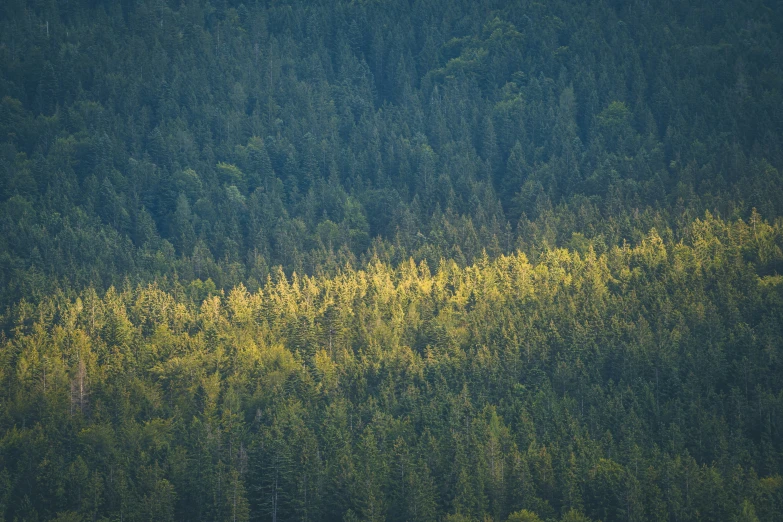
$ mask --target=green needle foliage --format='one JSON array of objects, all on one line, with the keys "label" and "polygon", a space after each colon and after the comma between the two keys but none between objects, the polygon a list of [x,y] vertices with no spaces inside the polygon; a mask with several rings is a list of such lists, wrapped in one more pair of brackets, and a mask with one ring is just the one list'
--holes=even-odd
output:
[{"label": "green needle foliage", "polygon": [[234,0],[51,1],[9,0],[0,3],[0,521],[271,520],[511,521],[782,520],[783,503],[783,7],[774,1],[645,2],[489,0],[278,1]]}]

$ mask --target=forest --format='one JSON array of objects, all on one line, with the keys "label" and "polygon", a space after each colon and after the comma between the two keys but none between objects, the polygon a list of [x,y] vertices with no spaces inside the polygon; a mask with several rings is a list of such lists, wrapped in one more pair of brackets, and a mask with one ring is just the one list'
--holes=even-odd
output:
[{"label": "forest", "polygon": [[783,4],[772,0],[628,0],[331,0],[6,0],[0,3],[0,521],[442,521],[447,522],[778,521],[783,514]]}]

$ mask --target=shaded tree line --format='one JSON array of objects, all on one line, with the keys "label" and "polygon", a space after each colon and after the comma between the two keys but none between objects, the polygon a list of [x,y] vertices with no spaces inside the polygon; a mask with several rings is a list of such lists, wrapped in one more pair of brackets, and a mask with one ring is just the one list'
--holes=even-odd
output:
[{"label": "shaded tree line", "polygon": [[781,207],[781,9],[758,2],[636,3],[504,2],[279,2],[145,2],[59,3],[12,0],[0,7],[0,200],[3,303],[46,293],[52,285],[78,289],[175,278],[187,281],[209,277],[226,291],[241,282],[255,290],[279,264],[287,274],[333,273],[348,263],[358,269],[375,254],[397,265],[411,257],[435,265],[442,256],[465,266],[487,251],[491,257],[521,249],[533,259],[544,247],[567,246],[577,232],[605,250],[626,240],[639,241],[650,228],[669,229],[680,239],[684,226],[707,210],[726,219],[749,218],[754,207],[767,219],[776,219]]}]

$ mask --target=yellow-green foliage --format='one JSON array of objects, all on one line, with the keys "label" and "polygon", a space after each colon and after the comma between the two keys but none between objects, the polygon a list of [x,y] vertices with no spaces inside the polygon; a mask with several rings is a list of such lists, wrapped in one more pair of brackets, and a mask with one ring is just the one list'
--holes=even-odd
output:
[{"label": "yellow-green foliage", "polygon": [[[284,495],[279,508],[285,513],[334,513],[349,509],[358,517],[399,512],[399,501],[430,513],[450,513],[453,517],[535,520],[560,514],[572,521],[584,515],[608,521],[629,510],[636,517],[698,509],[715,516],[778,513],[782,491],[778,463],[770,449],[763,460],[740,454],[762,443],[777,448],[776,427],[783,413],[783,399],[778,378],[783,301],[777,276],[760,276],[756,270],[781,257],[769,243],[779,237],[778,226],[724,222],[708,217],[693,223],[690,243],[666,243],[654,229],[637,246],[616,247],[605,253],[547,250],[533,263],[523,254],[485,258],[466,268],[444,259],[436,268],[410,260],[394,268],[375,259],[362,270],[345,269],[333,278],[277,274],[255,293],[240,285],[225,293],[208,286],[208,296],[193,301],[178,287],[166,292],[155,285],[110,290],[101,297],[89,289],[74,299],[55,294],[36,307],[18,305],[15,329],[2,346],[2,454],[10,491],[20,487],[29,462],[46,478],[27,494],[49,497],[57,512],[88,509],[66,493],[76,486],[103,510],[121,509],[111,495],[125,495],[125,508],[148,514],[152,500],[187,518],[199,502],[226,513],[237,499],[245,513],[255,512],[273,494]],[[730,500],[738,484],[753,493],[739,511]],[[209,496],[230,481],[239,497]],[[340,489],[343,500],[333,501],[330,487]],[[312,486],[305,506],[297,495]],[[680,495],[694,487],[691,501]]]}]

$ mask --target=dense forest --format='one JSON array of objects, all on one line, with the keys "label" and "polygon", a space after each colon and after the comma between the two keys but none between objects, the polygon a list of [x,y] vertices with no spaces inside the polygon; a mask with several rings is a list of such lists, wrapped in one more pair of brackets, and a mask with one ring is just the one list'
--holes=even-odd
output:
[{"label": "dense forest", "polygon": [[0,521],[264,520],[557,522],[671,520],[777,521],[783,518],[783,6],[774,0],[615,1],[439,0],[6,0],[0,3]]}]

